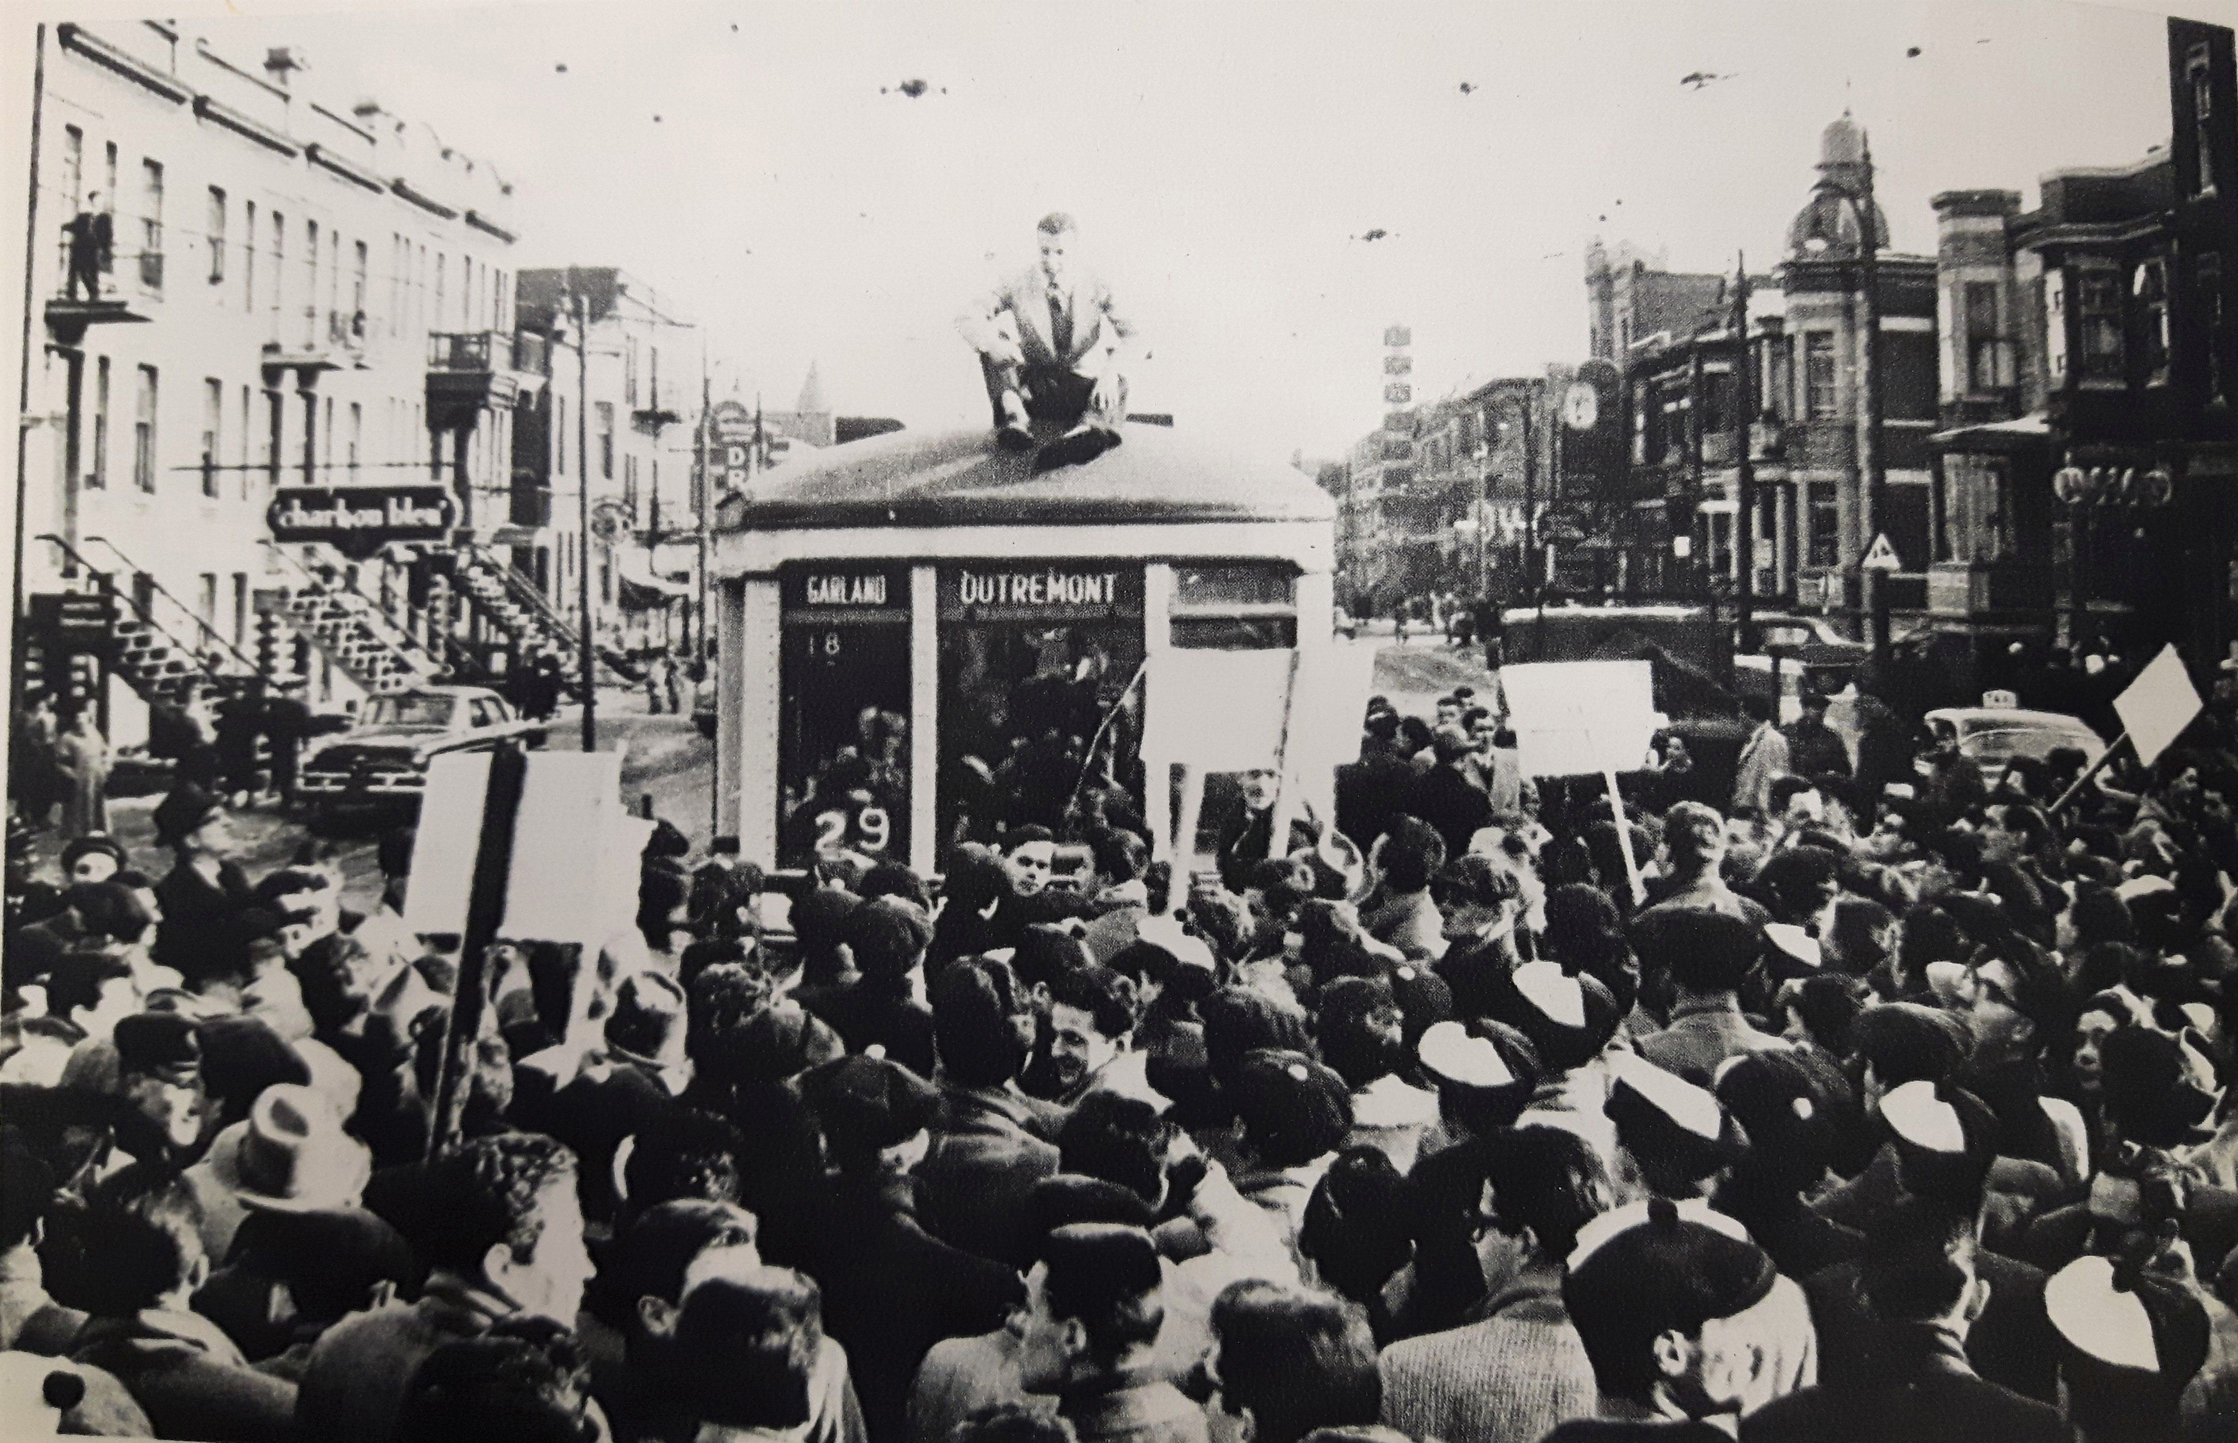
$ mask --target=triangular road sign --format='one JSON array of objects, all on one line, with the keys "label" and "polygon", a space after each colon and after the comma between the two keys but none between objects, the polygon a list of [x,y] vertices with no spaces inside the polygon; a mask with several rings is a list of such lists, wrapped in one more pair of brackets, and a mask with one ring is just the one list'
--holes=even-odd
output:
[{"label": "triangular road sign", "polygon": [[1885,533],[1877,535],[1860,564],[1863,570],[1883,572],[1896,572],[1902,569],[1897,553]]}]

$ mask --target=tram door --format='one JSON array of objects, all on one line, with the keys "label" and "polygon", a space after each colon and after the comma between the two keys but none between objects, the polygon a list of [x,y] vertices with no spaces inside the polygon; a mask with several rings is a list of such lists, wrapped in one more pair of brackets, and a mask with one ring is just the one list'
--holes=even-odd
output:
[{"label": "tram door", "polygon": [[806,866],[817,858],[852,852],[872,861],[906,861],[909,854],[910,592],[907,568],[809,563],[780,573],[783,644],[780,667],[779,806],[779,865]]},{"label": "tram door", "polygon": [[941,786],[937,798],[942,856],[957,842],[988,839],[1001,829],[1036,824],[1058,830],[1074,797],[1090,788],[1139,813],[1141,796],[1140,731],[1142,687],[1128,687],[1143,659],[1143,567],[1140,561],[1026,562],[945,565],[938,575]]}]

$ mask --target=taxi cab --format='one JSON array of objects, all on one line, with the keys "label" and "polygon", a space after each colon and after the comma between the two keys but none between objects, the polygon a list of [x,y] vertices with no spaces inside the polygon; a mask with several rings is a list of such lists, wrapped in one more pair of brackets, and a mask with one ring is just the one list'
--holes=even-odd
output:
[{"label": "taxi cab", "polygon": [[[1979,764],[1985,780],[1994,786],[2013,757],[2025,756],[2041,760],[2057,749],[2068,746],[2082,751],[2087,763],[2095,763],[2107,749],[2107,743],[2086,723],[2073,715],[2020,708],[2011,692],[1986,692],[1983,706],[1939,709],[1927,711],[1925,721],[1938,742],[1955,737],[1959,752]],[[1924,776],[1929,765],[1923,758],[1916,766]]]}]

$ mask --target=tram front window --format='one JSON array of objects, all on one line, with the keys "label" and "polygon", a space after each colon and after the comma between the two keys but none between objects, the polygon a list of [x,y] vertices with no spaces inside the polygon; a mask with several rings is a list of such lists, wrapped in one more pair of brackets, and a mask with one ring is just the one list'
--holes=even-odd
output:
[{"label": "tram front window", "polygon": [[1107,817],[1138,826],[1142,808],[1142,770],[1139,753],[1143,689],[1137,675],[1143,658],[1141,569],[1075,563],[1013,563],[1002,566],[944,568],[940,578],[940,789],[937,809],[944,852],[959,842],[992,840],[1005,831],[1038,824],[1062,837],[1077,836]]},{"label": "tram front window", "polygon": [[901,569],[841,570],[820,566],[782,576],[784,648],[781,672],[779,860],[790,867],[849,854],[869,862],[908,859],[910,686],[907,571]]}]

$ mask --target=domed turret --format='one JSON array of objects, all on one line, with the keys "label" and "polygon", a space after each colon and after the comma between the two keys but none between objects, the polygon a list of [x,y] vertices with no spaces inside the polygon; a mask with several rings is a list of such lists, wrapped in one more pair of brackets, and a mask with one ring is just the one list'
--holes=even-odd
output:
[{"label": "domed turret", "polygon": [[[1789,254],[1802,258],[1855,256],[1860,251],[1861,232],[1856,201],[1862,197],[1867,177],[1867,142],[1865,134],[1846,111],[1822,131],[1819,176],[1808,202],[1792,221],[1787,236]],[[1876,203],[1873,208],[1876,247],[1886,249],[1890,243],[1886,214]]]},{"label": "domed turret", "polygon": [[1846,110],[1842,115],[1829,124],[1822,133],[1820,168],[1859,164],[1863,162],[1864,146],[1863,135]]}]

